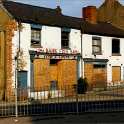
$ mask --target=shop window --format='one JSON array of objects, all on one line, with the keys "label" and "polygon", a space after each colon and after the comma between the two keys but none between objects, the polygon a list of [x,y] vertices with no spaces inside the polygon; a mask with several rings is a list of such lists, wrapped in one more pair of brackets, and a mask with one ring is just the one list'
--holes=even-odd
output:
[{"label": "shop window", "polygon": [[101,49],[101,38],[99,37],[93,37],[92,40],[92,53],[96,55],[102,54]]},{"label": "shop window", "polygon": [[112,55],[120,55],[120,40],[118,39],[112,39]]},{"label": "shop window", "polygon": [[50,65],[57,65],[57,64],[59,60],[55,59],[50,59]]},{"label": "shop window", "polygon": [[94,64],[93,67],[96,68],[106,68],[106,65],[104,64]]},{"label": "shop window", "polygon": [[68,49],[69,47],[69,39],[70,29],[64,28],[62,28],[61,33],[61,45],[62,49]]}]

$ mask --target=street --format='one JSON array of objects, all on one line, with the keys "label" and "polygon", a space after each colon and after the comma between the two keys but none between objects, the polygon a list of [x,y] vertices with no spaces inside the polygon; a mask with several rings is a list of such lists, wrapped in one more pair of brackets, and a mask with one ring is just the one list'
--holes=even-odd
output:
[{"label": "street", "polygon": [[16,119],[17,118],[1,118],[0,120],[0,124],[59,124],[57,123],[62,124],[80,124],[85,123],[83,124],[90,123],[88,124],[92,123],[103,124],[123,124],[124,122],[124,112],[116,112],[112,113],[86,113],[79,115],[59,115],[53,116],[55,115],[47,116],[40,116],[24,117],[20,117]]}]

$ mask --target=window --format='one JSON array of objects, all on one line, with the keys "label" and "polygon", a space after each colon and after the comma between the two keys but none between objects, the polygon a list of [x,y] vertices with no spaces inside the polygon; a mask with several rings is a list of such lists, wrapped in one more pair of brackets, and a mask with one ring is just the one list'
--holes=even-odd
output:
[{"label": "window", "polygon": [[118,39],[112,39],[112,55],[116,55],[120,54],[120,40]]},{"label": "window", "polygon": [[64,28],[62,28],[61,33],[61,47],[65,49],[68,49],[69,47],[69,39],[70,29]]},{"label": "window", "polygon": [[55,59],[50,59],[50,65],[57,65],[57,64],[59,60]]},{"label": "window", "polygon": [[41,36],[41,30],[39,29],[32,28],[31,31],[31,46],[40,46]]},{"label": "window", "polygon": [[106,65],[104,64],[94,64],[93,67],[96,68],[106,68]]},{"label": "window", "polygon": [[95,54],[101,54],[101,38],[99,37],[93,37],[92,40],[92,53]]},{"label": "window", "polygon": [[121,67],[119,66],[112,66],[112,81],[115,82],[121,81]]}]

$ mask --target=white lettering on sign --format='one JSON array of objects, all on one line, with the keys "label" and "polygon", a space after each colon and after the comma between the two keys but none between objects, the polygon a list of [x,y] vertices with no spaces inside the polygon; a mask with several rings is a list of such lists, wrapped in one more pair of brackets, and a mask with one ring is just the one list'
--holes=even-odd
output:
[{"label": "white lettering on sign", "polygon": [[29,50],[35,51],[39,53],[55,53],[53,54],[57,53],[68,54],[77,54],[81,53],[77,50],[66,49],[62,49],[48,48],[33,48]]},{"label": "white lettering on sign", "polygon": [[75,55],[71,56],[73,55],[69,56],[65,56],[67,55],[63,56],[59,56],[51,55],[53,56],[49,55],[37,55],[39,56],[35,55],[35,58],[48,59],[77,59],[77,56],[76,55],[74,56]]}]

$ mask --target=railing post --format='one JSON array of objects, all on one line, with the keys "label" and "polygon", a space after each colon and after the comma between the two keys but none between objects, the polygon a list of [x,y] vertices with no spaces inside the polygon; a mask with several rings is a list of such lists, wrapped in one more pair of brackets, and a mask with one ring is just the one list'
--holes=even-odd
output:
[{"label": "railing post", "polygon": [[17,85],[15,88],[15,113],[16,119],[18,116],[18,108],[17,95]]},{"label": "railing post", "polygon": [[79,102],[78,99],[78,85],[76,85],[76,110],[77,116],[79,114],[79,110],[78,103]]},{"label": "railing post", "polygon": [[79,112],[79,110],[78,101],[79,103],[78,98],[78,85],[79,73],[79,66],[80,56],[77,56],[77,79],[76,92],[76,109],[77,115]]},{"label": "railing post", "polygon": [[17,80],[18,82],[17,77],[17,72],[18,74],[17,70],[18,72],[17,67],[17,60],[18,62],[17,57],[15,57],[15,115],[17,119],[18,115],[18,104],[17,99],[18,101],[17,96],[17,91],[18,93],[17,88]]}]

